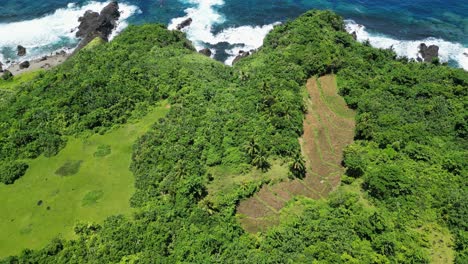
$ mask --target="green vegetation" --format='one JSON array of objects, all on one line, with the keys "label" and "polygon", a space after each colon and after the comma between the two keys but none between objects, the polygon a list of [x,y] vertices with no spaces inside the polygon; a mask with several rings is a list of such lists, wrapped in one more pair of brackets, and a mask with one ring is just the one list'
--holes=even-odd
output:
[{"label": "green vegetation", "polygon": [[[127,195],[117,194],[109,200],[108,195],[120,181],[94,182],[103,178],[117,178],[120,173],[127,173],[128,163],[118,162],[103,175],[82,182],[86,168],[96,171],[106,166],[104,162],[121,153],[126,157],[132,150],[124,143],[129,135],[113,135],[113,141],[85,141],[68,136],[73,135],[107,138],[117,131],[112,128],[144,115],[155,103],[167,99],[171,106],[167,114],[134,144],[130,168],[135,178],[135,189],[130,201],[135,214],[110,216],[101,224],[92,224],[96,219],[86,217],[87,213],[63,214],[84,221],[73,229],[50,225],[54,220],[42,218],[47,227],[59,228],[65,236],[53,240],[41,250],[24,250],[19,255],[6,258],[4,262],[75,263],[159,262],[166,263],[296,263],[315,261],[319,263],[426,263],[440,259],[465,264],[468,260],[468,244],[467,129],[468,75],[465,71],[444,66],[397,59],[393,51],[376,49],[356,42],[344,30],[343,19],[329,11],[311,11],[292,21],[276,27],[266,38],[262,49],[230,68],[196,53],[181,32],[165,30],[161,25],[131,26],[113,41],[81,52],[61,66],[20,87],[15,96],[0,106],[0,143],[1,171],[11,175],[18,175],[7,164],[26,161],[30,167],[13,185],[2,185],[0,189],[17,188],[16,192],[6,193],[1,197],[17,197],[18,202],[3,201],[6,213],[24,208],[26,214],[48,205],[47,194],[33,195],[31,188],[42,192],[39,181],[76,181],[76,187],[87,189],[76,196],[70,191],[63,191],[68,197],[61,200],[63,204],[75,201],[82,211],[99,206],[100,219],[109,214],[131,210],[121,208],[111,212],[110,201],[129,198],[129,179],[125,186]],[[259,183],[282,179],[289,174],[302,177],[299,137],[303,134],[303,119],[307,108],[303,96],[307,78],[330,73],[337,75],[339,91],[349,106],[356,110],[356,141],[346,149],[344,157],[347,172],[343,185],[326,199],[295,198],[280,213],[280,221],[262,233],[252,234],[245,232],[236,217],[236,204],[259,189]],[[12,228],[13,224],[1,218],[8,227],[0,229],[16,233],[0,235],[12,240],[4,243],[8,247],[20,244],[38,248],[34,241],[11,242],[22,235],[50,241],[57,232],[38,230],[37,224],[27,221]],[[78,173],[71,177],[47,176],[70,160],[84,160]],[[99,145],[111,145],[112,152],[107,157],[93,157]],[[259,175],[257,180],[242,181],[237,175]],[[46,213],[65,209],[53,204]],[[219,197],[225,189],[229,195]],[[433,243],[437,236],[443,242]]]},{"label": "green vegetation", "polygon": [[[154,122],[165,115],[169,109],[165,107],[157,107],[149,110],[148,114],[139,121],[116,127],[104,135],[97,134],[75,138],[70,137],[65,148],[61,150],[59,154],[53,157],[41,157],[31,160],[24,160],[30,166],[24,176],[11,185],[0,184],[0,197],[5,197],[0,206],[1,215],[0,220],[0,258],[20,252],[23,248],[42,248],[55,237],[66,239],[76,238],[72,229],[79,222],[92,223],[100,223],[110,215],[119,214],[130,215],[131,211],[129,200],[134,191],[134,178],[129,169],[131,158],[132,145],[138,137],[147,131]],[[56,169],[66,167],[65,171],[75,170],[74,166],[80,166],[79,170],[73,176],[65,177],[56,174]],[[94,153],[104,145],[114,150],[105,157],[96,157]],[[73,160],[83,162],[69,162]],[[65,163],[72,166],[63,166]]]},{"label": "green vegetation", "polygon": [[111,155],[111,146],[109,145],[99,145],[97,148],[96,152],[94,154],[95,157],[104,157],[109,155],[110,153]]},{"label": "green vegetation", "polygon": [[101,199],[103,197],[104,193],[102,190],[95,190],[87,193],[83,198],[82,202],[82,206],[88,206],[96,204],[100,198]]},{"label": "green vegetation", "polygon": [[40,69],[40,70],[31,71],[20,74],[12,77],[12,79],[5,80],[1,78],[0,79],[0,90],[11,90],[21,85],[22,84],[29,82],[40,76],[44,73],[44,70]]},{"label": "green vegetation", "polygon": [[94,48],[105,43],[105,42],[102,38],[98,37],[96,37],[83,48],[85,50],[93,49]]},{"label": "green vegetation", "polygon": [[[343,149],[354,140],[354,118],[353,113],[346,105],[343,98],[339,97],[334,75],[326,75],[319,78],[310,78],[307,82],[306,88],[308,94],[306,98],[307,110],[303,123],[304,133],[299,140],[304,157],[297,153],[289,163],[289,180],[280,182],[271,182],[267,185],[262,186],[253,196],[240,202],[237,207],[237,214],[244,230],[254,233],[266,230],[273,225],[280,223],[281,211],[294,196],[302,196],[314,199],[325,198],[340,185],[340,178],[344,171],[341,165]],[[345,118],[341,117],[338,113],[346,113],[351,117]]]},{"label": "green vegetation", "polygon": [[55,174],[61,176],[69,176],[78,173],[78,172],[83,161],[81,160],[72,161],[68,160],[59,168],[55,171]]},{"label": "green vegetation", "polygon": [[[113,126],[126,123],[135,110],[141,114],[145,112],[148,106],[167,97],[167,92],[159,88],[155,78],[150,78],[152,65],[144,61],[153,47],[192,47],[180,32],[169,32],[162,26],[148,26],[140,28],[142,32],[125,34],[119,40],[106,45],[100,45],[80,53],[68,60],[58,68],[45,73],[40,73],[38,79],[33,82],[27,82],[17,88],[15,94],[0,106],[0,170],[8,170],[7,164],[20,160],[35,158],[42,154],[48,157],[56,155],[66,144],[66,136],[95,132],[103,133]],[[134,35],[142,33],[139,37]],[[90,60],[94,62],[89,65]]]}]

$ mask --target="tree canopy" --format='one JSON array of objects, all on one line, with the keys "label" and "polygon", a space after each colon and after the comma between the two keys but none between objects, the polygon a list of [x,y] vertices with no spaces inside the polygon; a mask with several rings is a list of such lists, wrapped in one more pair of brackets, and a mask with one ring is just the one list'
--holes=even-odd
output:
[{"label": "tree canopy", "polygon": [[[14,95],[0,102],[0,174],[2,182],[11,184],[27,170],[27,160],[42,155],[55,155],[66,143],[66,136],[105,132],[113,126],[124,123],[158,101],[168,100],[172,110],[134,144],[131,169],[135,176],[136,191],[130,201],[136,212],[131,219],[113,215],[101,224],[81,224],[74,229],[79,238],[69,241],[57,239],[41,250],[24,250],[21,254],[4,259],[4,263],[154,263],[428,263],[431,259],[431,226],[449,229],[454,239],[455,261],[462,264],[468,261],[467,121],[468,72],[436,64],[420,63],[397,57],[392,50],[381,50],[357,42],[345,31],[342,18],[329,11],[310,11],[293,21],[277,26],[267,36],[261,49],[230,68],[197,53],[181,32],[167,30],[161,25],[131,26],[109,43],[81,51],[65,63],[17,89]],[[256,235],[245,233],[235,216],[235,204],[257,191],[256,186],[238,186],[234,195],[227,195],[222,207],[213,208],[203,203],[210,177],[208,168],[221,165],[233,168],[240,174],[255,167],[267,170],[273,157],[286,161],[295,177],[304,177],[304,164],[298,139],[301,135],[304,115],[304,86],[308,77],[336,73],[341,94],[357,114],[355,142],[346,148],[343,160],[348,172],[343,177],[343,185],[328,198],[319,201],[297,197],[283,211],[284,217],[280,224]]]}]

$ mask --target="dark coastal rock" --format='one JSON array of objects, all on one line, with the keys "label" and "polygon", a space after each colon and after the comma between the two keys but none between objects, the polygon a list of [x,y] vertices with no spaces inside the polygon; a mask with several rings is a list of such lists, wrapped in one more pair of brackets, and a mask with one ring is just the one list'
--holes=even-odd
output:
[{"label": "dark coastal rock", "polygon": [[20,70],[21,69],[25,69],[30,67],[30,62],[28,61],[23,61],[25,62],[21,62],[19,65]]},{"label": "dark coastal rock", "polygon": [[13,74],[9,71],[7,70],[5,70],[2,75],[2,79],[5,80],[9,80],[13,78]]},{"label": "dark coastal rock", "polygon": [[3,65],[0,61],[0,72],[3,72]]},{"label": "dark coastal rock", "polygon": [[176,28],[177,30],[181,30],[186,27],[190,26],[193,20],[191,19],[193,18],[189,18],[183,21],[179,24],[178,24]]},{"label": "dark coastal rock", "polygon": [[233,61],[232,63],[233,65],[239,61],[239,60],[248,56],[252,54],[251,53],[247,51],[248,52],[246,52],[242,50],[240,51],[239,52],[239,53]]},{"label": "dark coastal rock", "polygon": [[80,25],[78,26],[78,30],[75,35],[76,35],[76,37],[82,38],[96,29],[96,24],[98,23],[99,13],[89,10],[87,11],[86,11],[84,15],[78,19],[78,22],[80,22]]},{"label": "dark coastal rock", "polygon": [[200,49],[199,53],[209,57],[211,57],[212,53],[210,49],[206,48],[205,48],[201,50]]},{"label": "dark coastal rock", "polygon": [[113,1],[110,3],[105,7],[101,10],[100,16],[105,18],[108,20],[117,20],[120,16],[119,6],[117,2],[118,1]]},{"label": "dark coastal rock", "polygon": [[46,56],[44,56],[40,58],[39,61],[44,61],[48,59],[48,57]]},{"label": "dark coastal rock", "polygon": [[62,50],[58,52],[56,52],[57,57],[58,56],[65,56],[66,54],[67,53],[63,50]]},{"label": "dark coastal rock", "polygon": [[351,33],[351,37],[352,36],[354,40],[357,40],[357,35],[356,31],[354,31]]},{"label": "dark coastal rock", "polygon": [[25,56],[26,54],[26,48],[20,45],[18,45],[17,48],[17,55],[20,56]]},{"label": "dark coastal rock", "polygon": [[78,30],[75,35],[77,37],[82,39],[75,51],[76,52],[85,46],[90,42],[97,37],[101,37],[104,41],[108,41],[110,35],[117,25],[118,18],[120,17],[119,6],[117,2],[113,1],[103,8],[101,12],[99,13],[87,10],[84,15],[78,19],[79,23]]},{"label": "dark coastal rock", "polygon": [[433,62],[431,61],[435,58],[438,58],[438,55],[439,47],[435,45],[431,45],[428,47],[425,43],[421,43],[419,47],[419,52],[424,62]]}]

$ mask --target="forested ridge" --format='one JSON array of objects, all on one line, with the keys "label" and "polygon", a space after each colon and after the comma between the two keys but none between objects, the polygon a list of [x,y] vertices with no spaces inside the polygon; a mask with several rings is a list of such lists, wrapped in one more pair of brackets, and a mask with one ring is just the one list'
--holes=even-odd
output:
[{"label": "forested ridge", "polygon": [[[129,203],[138,210],[133,217],[111,216],[103,224],[87,223],[74,227],[79,239],[69,241],[58,238],[41,250],[24,250],[21,254],[4,259],[5,263],[358,263],[427,263],[436,261],[442,244],[433,234],[445,234],[453,256],[441,256],[459,263],[468,262],[467,113],[468,72],[437,64],[419,63],[396,57],[394,51],[377,49],[357,42],[345,31],[342,18],[329,11],[310,11],[297,19],[275,27],[267,36],[261,49],[231,68],[198,54],[180,31],[167,31],[163,25],[131,26],[111,42],[81,51],[62,65],[17,88],[0,105],[0,181],[11,185],[28,169],[27,160],[42,155],[56,155],[65,145],[67,136],[100,133],[142,115],[154,104],[167,99],[171,107],[168,114],[134,144],[131,169],[135,176],[136,191]],[[347,173],[342,178],[342,186],[325,199],[294,198],[284,210],[281,223],[262,233],[250,234],[244,231],[235,215],[237,202],[255,193],[264,182],[256,180],[234,186],[214,202],[206,199],[208,185],[213,179],[210,168],[223,167],[242,175],[253,170],[268,171],[273,162],[280,161],[290,166],[290,177],[302,177],[304,172],[295,170],[297,163],[303,163],[299,141],[305,112],[304,87],[308,78],[332,73],[336,75],[340,92],[350,108],[357,110],[355,142],[346,148],[343,161]]]}]

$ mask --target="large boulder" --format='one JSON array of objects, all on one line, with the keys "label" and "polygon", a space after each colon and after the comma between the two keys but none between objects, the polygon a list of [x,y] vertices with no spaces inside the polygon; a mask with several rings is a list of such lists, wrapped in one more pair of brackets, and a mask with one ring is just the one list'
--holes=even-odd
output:
[{"label": "large boulder", "polygon": [[103,8],[100,13],[94,12],[89,10],[81,17],[77,20],[81,23],[80,24],[75,36],[82,39],[75,52],[79,50],[85,46],[90,42],[97,37],[101,38],[105,41],[107,41],[112,32],[117,26],[117,22],[120,16],[119,7],[118,3],[115,1],[113,1]]},{"label": "large boulder", "polygon": [[357,35],[356,31],[354,31],[351,33],[351,37],[352,36],[354,40],[357,40]]},{"label": "large boulder", "polygon": [[99,16],[99,13],[89,10],[85,12],[83,16],[78,19],[78,23],[79,21],[80,23],[78,27],[78,31],[74,34],[79,38],[83,38],[90,33],[96,30]]},{"label": "large boulder", "polygon": [[3,65],[0,61],[0,72],[3,72]]},{"label": "large boulder", "polygon": [[20,56],[25,56],[26,54],[26,48],[20,45],[18,45],[17,48],[17,55]]},{"label": "large boulder", "polygon": [[239,50],[239,53],[235,58],[232,63],[233,65],[243,58],[244,58],[250,55],[251,54],[250,52],[241,50],[240,52]]},{"label": "large boulder", "polygon": [[117,22],[120,16],[119,7],[118,2],[114,1],[110,3],[105,7],[104,7],[99,16],[98,20],[98,24],[97,31],[101,33],[101,37],[105,40],[108,40],[108,38],[114,29],[117,25]]},{"label": "large boulder", "polygon": [[191,19],[193,18],[190,18],[186,19],[179,24],[178,24],[176,28],[177,30],[181,30],[186,27],[190,26],[193,20]]},{"label": "large boulder", "polygon": [[435,58],[438,58],[439,53],[439,47],[435,45],[432,45],[428,46],[424,43],[421,43],[419,46],[419,54],[420,54],[423,61],[426,62],[433,62],[431,61]]},{"label": "large boulder", "polygon": [[23,61],[25,62],[21,62],[19,65],[20,70],[21,69],[25,69],[30,67],[30,62],[28,61]]},{"label": "large boulder", "polygon": [[206,48],[205,48],[201,50],[200,49],[199,53],[209,57],[211,57],[212,53],[210,49]]}]

